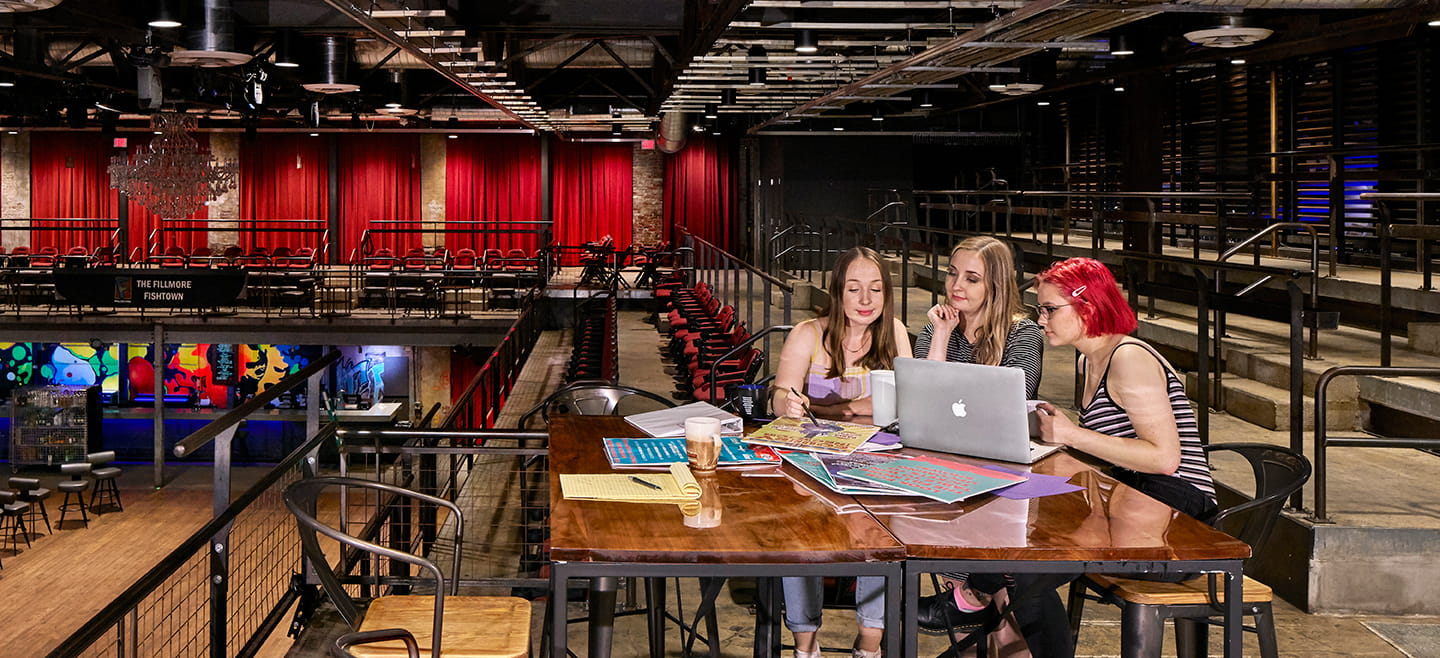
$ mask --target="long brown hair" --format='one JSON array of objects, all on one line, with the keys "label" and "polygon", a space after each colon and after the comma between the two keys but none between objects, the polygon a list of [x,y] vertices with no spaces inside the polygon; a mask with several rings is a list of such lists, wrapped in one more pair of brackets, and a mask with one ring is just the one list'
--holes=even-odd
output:
[{"label": "long brown hair", "polygon": [[[978,314],[973,353],[974,363],[984,365],[996,365],[1000,363],[1011,326],[1023,313],[1021,298],[1016,281],[1014,260],[1011,249],[1006,243],[989,236],[975,236],[962,241],[953,248],[950,255],[952,259],[959,251],[971,251],[977,253],[984,266],[985,304]],[[963,316],[961,330],[969,331],[963,324]]]},{"label": "long brown hair", "polygon": [[880,317],[869,325],[870,348],[856,364],[872,370],[892,368],[898,349],[894,335],[893,292],[887,260],[868,247],[856,246],[842,253],[836,261],[829,284],[830,305],[827,312],[828,324],[820,340],[831,360],[827,378],[842,377],[845,368],[843,343],[847,326],[843,308],[843,297],[846,277],[852,264],[862,259],[872,262],[880,271],[882,283],[883,304]]}]

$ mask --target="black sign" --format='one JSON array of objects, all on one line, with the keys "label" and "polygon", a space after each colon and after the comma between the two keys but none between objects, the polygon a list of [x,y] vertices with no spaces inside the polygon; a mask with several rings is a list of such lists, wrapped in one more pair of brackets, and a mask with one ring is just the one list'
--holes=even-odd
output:
[{"label": "black sign", "polygon": [[208,270],[120,268],[96,269],[58,269],[53,272],[56,291],[63,301],[79,305],[99,306],[207,308],[234,304],[244,289],[246,273],[240,270]]}]

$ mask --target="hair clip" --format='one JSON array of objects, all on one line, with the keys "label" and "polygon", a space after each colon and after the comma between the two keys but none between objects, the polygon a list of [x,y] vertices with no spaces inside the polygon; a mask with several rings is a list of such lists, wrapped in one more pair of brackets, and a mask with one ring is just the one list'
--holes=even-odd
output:
[{"label": "hair clip", "polygon": [[1088,285],[1083,285],[1071,291],[1070,296],[1073,298],[1077,298],[1087,289]]}]

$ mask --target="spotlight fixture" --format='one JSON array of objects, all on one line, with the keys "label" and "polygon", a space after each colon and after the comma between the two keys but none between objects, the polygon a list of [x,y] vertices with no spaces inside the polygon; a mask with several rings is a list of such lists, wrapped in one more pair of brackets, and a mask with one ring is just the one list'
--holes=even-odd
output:
[{"label": "spotlight fixture", "polygon": [[880,122],[884,120],[884,117],[879,106],[877,104],[872,110],[871,120],[876,122]]},{"label": "spotlight fixture", "polygon": [[1245,58],[1234,58],[1230,60],[1230,64],[1238,66],[1247,64]]},{"label": "spotlight fixture", "polygon": [[1432,27],[1440,27],[1440,19],[1435,20],[1427,21],[1427,26]]},{"label": "spotlight fixture", "polygon": [[843,131],[846,129],[842,126],[835,126],[831,129],[834,131]]},{"label": "spotlight fixture", "polygon": [[801,29],[796,32],[794,43],[794,51],[798,53],[810,54],[818,52],[818,46],[816,37],[814,31],[810,29]]},{"label": "spotlight fixture", "polygon": [[705,107],[703,116],[707,119],[718,119],[718,106],[715,104],[707,104]]},{"label": "spotlight fixture", "polygon": [[1111,45],[1110,54],[1117,57],[1131,56],[1136,52],[1128,45],[1128,38],[1124,35],[1116,35],[1111,41]]},{"label": "spotlight fixture", "polygon": [[450,139],[457,139],[458,135],[451,133],[452,134],[447,134],[447,138]]},{"label": "spotlight fixture", "polygon": [[622,135],[623,128],[622,124],[614,123],[611,127],[611,136],[618,136]]},{"label": "spotlight fixture", "polygon": [[1041,100],[1036,102],[1036,105],[1040,107],[1047,107],[1051,105],[1052,104],[1048,101]]},{"label": "spotlight fixture", "polygon": [[748,72],[749,79],[748,82],[750,86],[763,86],[766,84],[767,78],[765,69],[760,67],[751,67]]},{"label": "spotlight fixture", "polygon": [[923,108],[932,108],[934,105],[930,92],[927,90],[920,90],[918,94],[918,107]]},{"label": "spotlight fixture", "polygon": [[693,132],[704,132],[705,128],[702,124],[698,123],[693,126]]},{"label": "spotlight fixture", "polygon": [[308,134],[311,137],[318,137],[320,133],[316,132],[312,132]]},{"label": "spotlight fixture", "polygon": [[147,23],[148,26],[156,28],[167,29],[180,27],[184,24],[179,20],[178,12],[175,9],[173,0],[158,0],[156,3],[156,10],[154,15]]},{"label": "spotlight fixture", "polygon": [[1125,88],[1122,83],[1117,82],[1113,82],[1113,92],[1124,92]]},{"label": "spotlight fixture", "polygon": [[729,106],[733,106],[737,104],[737,91],[733,88],[726,88],[721,90],[721,105]]},{"label": "spotlight fixture", "polygon": [[1245,16],[1229,15],[1220,24],[1205,28],[1188,32],[1183,35],[1190,41],[1204,47],[1231,48],[1251,45],[1271,36],[1274,32],[1270,29],[1250,26]]},{"label": "spotlight fixture", "polygon": [[[762,86],[766,84],[766,70],[761,66],[752,65],[748,70],[749,85],[754,86]],[[753,63],[765,62],[767,56],[765,48],[759,45],[754,45],[749,48],[747,52],[748,60]]]},{"label": "spotlight fixture", "polygon": [[292,38],[292,33],[289,31],[283,31],[276,35],[276,41],[272,61],[274,66],[282,68],[298,68],[300,65],[293,55]]}]

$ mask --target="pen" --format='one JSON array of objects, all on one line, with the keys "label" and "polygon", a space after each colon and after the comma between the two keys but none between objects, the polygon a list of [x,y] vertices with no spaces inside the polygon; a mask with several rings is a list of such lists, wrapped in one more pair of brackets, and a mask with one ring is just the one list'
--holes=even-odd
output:
[{"label": "pen", "polygon": [[644,486],[656,490],[660,490],[664,488],[637,476],[630,476],[629,479]]},{"label": "pen", "polygon": [[818,426],[820,425],[820,421],[816,417],[811,410],[808,404],[803,401],[804,397],[800,394],[792,386],[789,391],[801,400],[801,404],[803,409],[811,421],[813,425]]}]

